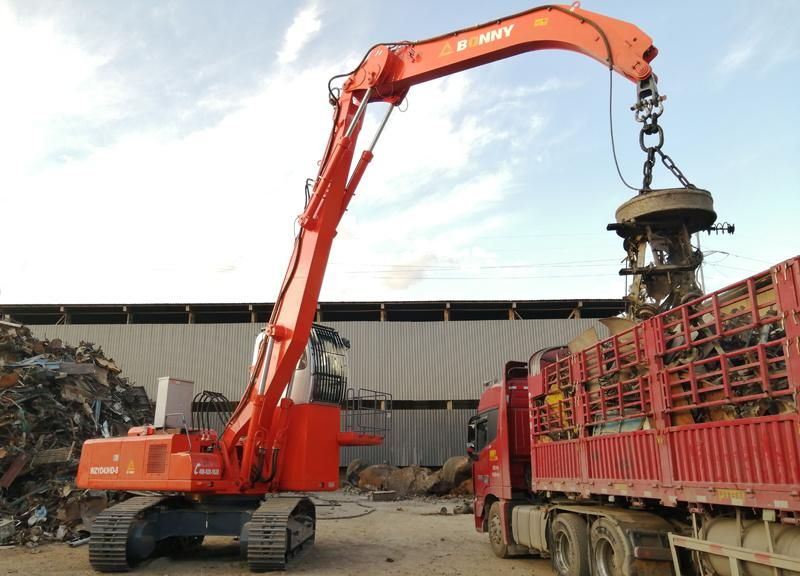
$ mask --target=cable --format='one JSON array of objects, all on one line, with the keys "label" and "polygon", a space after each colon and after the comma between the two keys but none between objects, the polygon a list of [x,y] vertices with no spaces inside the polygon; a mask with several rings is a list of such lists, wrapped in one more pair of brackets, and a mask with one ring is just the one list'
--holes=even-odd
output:
[{"label": "cable", "polygon": [[613,69],[609,66],[609,124],[612,153],[617,173],[623,184],[628,188],[635,191],[639,191],[639,189],[630,185],[623,176],[620,168],[617,156],[615,143],[613,119]]},{"label": "cable", "polygon": [[761,264],[765,264],[771,266],[773,262],[751,257],[741,255],[733,253],[728,252],[726,253],[736,258],[753,261]]},{"label": "cable", "polygon": [[[556,233],[515,234],[505,234],[479,235],[480,240],[504,239],[535,238],[566,237],[571,238],[577,236],[597,236],[608,237],[607,231],[601,232],[578,232]],[[350,233],[344,240],[364,240],[373,238]]]},{"label": "cable", "polygon": [[365,512],[354,514],[341,516],[329,517],[320,516],[316,518],[318,521],[329,520],[342,520],[359,518],[370,514],[376,511],[374,508],[369,508],[365,506],[358,504],[362,507],[367,509]]},{"label": "cable", "polygon": [[[556,262],[524,263],[516,264],[494,265],[467,266],[470,268],[477,269],[503,269],[549,267],[571,267],[574,265],[595,265],[600,266],[610,263],[618,262],[619,260],[615,258],[606,258],[604,259],[576,260],[572,261],[566,260]],[[463,267],[455,265],[419,265],[389,264],[385,263],[381,264],[361,263],[362,266],[367,266],[384,267],[391,270],[430,270],[437,271],[458,270]],[[363,270],[364,273],[375,272],[380,272],[380,270]],[[363,272],[356,269],[348,272]]]},{"label": "cable", "polygon": [[[351,504],[365,509],[365,512],[350,515],[323,517],[317,517],[317,520],[340,520],[357,518],[368,515],[376,510],[375,508],[363,504],[357,501],[349,500],[345,500],[341,501],[332,499],[326,499],[316,494],[302,493],[301,494],[311,499],[315,506],[329,506],[333,507],[340,506],[343,504]],[[326,504],[320,504],[314,501],[317,500]]]},{"label": "cable", "polygon": [[307,178],[305,184],[304,190],[305,196],[305,201],[304,208],[308,208],[307,207],[310,201],[311,194],[315,180],[312,178]]},{"label": "cable", "polygon": [[733,270],[746,272],[750,274],[757,274],[760,270],[754,270],[746,268],[709,262],[708,264],[716,268],[720,268]]},{"label": "cable", "polygon": [[[612,154],[619,179],[627,188],[636,191],[640,189],[629,184],[625,179],[621,171],[616,151],[613,123],[613,55],[608,38],[601,26],[586,16],[577,14],[561,6],[546,5],[521,12],[510,17],[514,17],[543,9],[556,10],[577,19],[582,23],[586,23],[596,30],[603,42],[607,52],[607,59],[609,70],[609,125]],[[339,112],[339,106],[338,99],[340,94],[335,94],[332,85],[334,80],[351,76],[361,68],[374,49],[380,46],[385,46],[390,49],[400,46],[412,46],[423,43],[427,43],[467,31],[471,28],[463,28],[459,30],[427,39],[413,42],[403,41],[388,43],[376,44],[369,48],[359,63],[352,71],[332,76],[328,81],[329,100],[335,107],[334,123],[323,158],[322,165],[326,162],[330,152]],[[473,30],[485,25],[472,26]]]},{"label": "cable", "polygon": [[204,390],[195,395],[192,401],[192,414],[191,427],[195,429],[212,430],[219,430],[224,429],[231,416],[230,402],[223,394],[216,392]]},{"label": "cable", "polygon": [[597,31],[604,43],[607,52],[607,56],[609,71],[609,118],[610,132],[612,147],[612,152],[618,176],[625,186],[632,190],[640,190],[627,183],[622,174],[617,159],[613,128],[613,55],[609,41],[602,27],[590,19],[576,14],[571,11],[560,6],[552,6],[551,8],[556,9],[568,15],[576,17],[581,21],[585,21]]},{"label": "cable", "polygon": [[[468,266],[463,268],[459,267],[437,268],[394,268],[390,267],[381,269],[363,270],[346,270],[339,272],[344,274],[357,276],[360,275],[370,276],[377,275],[392,275],[399,274],[401,278],[406,274],[416,274],[439,273],[458,272],[478,270],[482,271],[501,270],[509,270],[540,269],[544,271],[564,268],[568,269],[579,268],[608,268],[612,264],[588,264],[586,265],[562,265],[542,266],[532,265],[482,266],[474,267]],[[445,279],[449,276],[441,276]]]},{"label": "cable", "polygon": [[[361,266],[373,268],[343,270],[338,272],[349,274],[371,274],[417,272],[446,272],[462,270],[466,267],[454,264],[448,265],[424,265],[379,263],[361,263]],[[607,258],[605,259],[581,260],[571,261],[567,260],[555,262],[508,264],[469,266],[465,268],[479,270],[510,269],[541,268],[605,267],[610,263],[617,263],[619,259]],[[337,265],[341,263],[331,263]]]},{"label": "cable", "polygon": [[[369,279],[396,280],[418,280],[435,281],[466,280],[480,280],[497,282],[499,277],[475,276],[454,276],[448,277],[401,275],[377,275],[369,277]],[[578,274],[576,275],[543,275],[502,277],[502,281],[525,280],[531,279],[572,278],[598,278],[599,274]]]}]

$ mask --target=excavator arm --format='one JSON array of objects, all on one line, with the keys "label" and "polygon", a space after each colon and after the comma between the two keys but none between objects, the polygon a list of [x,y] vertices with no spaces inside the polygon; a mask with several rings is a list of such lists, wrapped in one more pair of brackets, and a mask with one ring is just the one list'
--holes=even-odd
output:
[{"label": "excavator arm", "polygon": [[646,79],[652,74],[649,63],[658,53],[647,35],[631,24],[574,7],[568,8],[556,5],[539,7],[501,19],[426,40],[377,46],[370,50],[359,67],[347,80],[344,87],[347,92],[372,88],[376,91],[370,101],[387,101],[397,103],[413,85],[526,52],[545,49],[560,49],[578,52],[594,58],[634,82]]},{"label": "excavator arm", "polygon": [[[241,489],[272,480],[275,471],[276,455],[285,441],[285,424],[280,421],[291,406],[291,401],[280,398],[307,343],[332,244],[339,223],[372,157],[375,144],[394,106],[399,104],[413,85],[526,52],[547,49],[569,50],[587,55],[637,84],[639,99],[656,98],[655,81],[649,62],[658,54],[650,37],[634,25],[571,6],[552,5],[539,7],[491,22],[422,41],[376,45],[370,49],[357,68],[348,74],[338,94],[331,90],[331,101],[335,108],[333,126],[313,189],[304,211],[298,218],[299,228],[290,262],[271,316],[247,389],[222,436],[221,445],[226,466],[238,475]],[[362,127],[367,104],[384,101],[390,105],[375,137],[352,169],[356,142]],[[270,471],[263,470],[270,461]]]}]

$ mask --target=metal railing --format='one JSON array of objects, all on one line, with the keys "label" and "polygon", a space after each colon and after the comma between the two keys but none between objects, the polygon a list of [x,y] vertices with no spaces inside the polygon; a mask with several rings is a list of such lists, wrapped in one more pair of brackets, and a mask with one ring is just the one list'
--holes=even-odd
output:
[{"label": "metal railing", "polygon": [[348,388],[343,408],[342,429],[347,431],[380,436],[385,436],[391,429],[392,394],[364,388],[356,390]]},{"label": "metal railing", "polygon": [[727,544],[714,543],[686,536],[669,533],[669,542],[676,576],[681,576],[682,574],[677,548],[684,548],[696,552],[724,557],[728,559],[730,564],[730,575],[737,576],[747,573],[742,568],[740,563],[751,563],[773,568],[776,573],[783,570],[796,572],[800,571],[800,559],[767,551],[757,551]]}]

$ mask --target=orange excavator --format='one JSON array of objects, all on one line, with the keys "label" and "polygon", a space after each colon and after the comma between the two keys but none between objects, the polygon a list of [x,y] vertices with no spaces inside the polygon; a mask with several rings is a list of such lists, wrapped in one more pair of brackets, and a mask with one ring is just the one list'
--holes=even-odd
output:
[{"label": "orange excavator", "polygon": [[[377,444],[383,439],[377,434],[341,431],[340,410],[347,383],[345,342],[331,329],[313,324],[319,294],[336,229],[373,155],[375,145],[391,113],[414,85],[529,51],[559,48],[585,54],[637,84],[638,109],[661,106],[650,62],[658,53],[649,36],[632,24],[581,9],[577,4],[544,6],[425,40],[374,45],[353,72],[332,78],[331,82],[344,78],[341,88],[327,87],[334,110],[332,130],[304,210],[298,218],[299,229],[288,268],[255,358],[246,391],[221,432],[187,423],[161,427],[149,426],[130,429],[127,436],[89,440],[83,446],[77,481],[79,487],[117,491],[147,492],[104,510],[93,523],[89,552],[92,567],[102,572],[125,571],[165,546],[196,546],[206,534],[238,536],[252,571],[283,570],[288,559],[314,541],[315,513],[312,501],[298,492],[336,490],[339,485],[339,446]],[[356,144],[368,105],[381,102],[389,105],[373,139],[353,165]],[[299,371],[313,369],[301,387]]]}]

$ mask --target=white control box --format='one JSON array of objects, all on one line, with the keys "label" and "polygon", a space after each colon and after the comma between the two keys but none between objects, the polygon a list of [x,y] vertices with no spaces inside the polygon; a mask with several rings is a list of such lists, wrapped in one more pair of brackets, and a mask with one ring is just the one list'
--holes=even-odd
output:
[{"label": "white control box", "polygon": [[158,378],[158,385],[155,410],[154,424],[155,428],[179,428],[191,426],[192,412],[192,402],[194,395],[194,382],[192,381],[168,377]]}]

